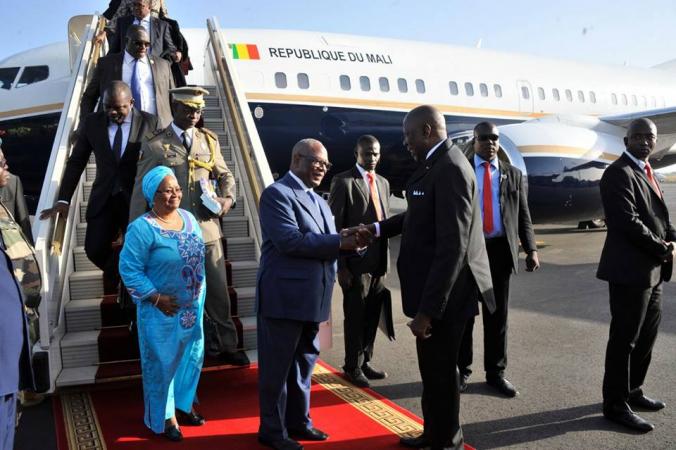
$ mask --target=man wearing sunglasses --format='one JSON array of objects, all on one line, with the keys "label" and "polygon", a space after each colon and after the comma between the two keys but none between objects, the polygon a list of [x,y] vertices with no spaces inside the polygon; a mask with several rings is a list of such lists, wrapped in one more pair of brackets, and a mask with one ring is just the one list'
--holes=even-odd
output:
[{"label": "man wearing sunglasses", "polygon": [[[527,195],[522,173],[505,160],[498,158],[499,148],[499,132],[496,126],[489,122],[480,122],[474,129],[474,137],[470,144],[472,148],[469,158],[476,175],[482,212],[483,229],[489,261],[496,305],[496,310],[492,313],[482,303],[482,315],[484,327],[484,365],[487,383],[507,397],[514,397],[519,393],[504,375],[507,363],[507,325],[510,275],[518,270],[519,241],[526,253],[526,270],[530,272],[539,268],[537,249],[527,201]],[[458,364],[461,375],[460,392],[465,391],[471,372],[474,317],[467,324],[460,349]]]},{"label": "man wearing sunglasses", "polygon": [[131,89],[135,109],[158,116],[159,127],[166,127],[172,120],[169,94],[169,90],[175,87],[170,64],[165,60],[148,52],[150,44],[149,34],[142,26],[133,25],[128,28],[127,35],[126,47],[122,53],[109,54],[99,59],[94,73],[83,94],[80,106],[80,121],[82,122],[85,116],[93,111],[101,95],[109,84],[115,80],[123,80]]}]

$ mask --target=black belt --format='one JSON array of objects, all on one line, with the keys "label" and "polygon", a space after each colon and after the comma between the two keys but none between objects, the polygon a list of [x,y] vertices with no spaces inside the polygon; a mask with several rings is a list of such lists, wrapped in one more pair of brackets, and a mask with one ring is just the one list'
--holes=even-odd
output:
[{"label": "black belt", "polygon": [[496,245],[507,242],[507,240],[506,236],[497,236],[499,237],[487,238],[486,237],[485,242],[486,246],[491,246]]}]

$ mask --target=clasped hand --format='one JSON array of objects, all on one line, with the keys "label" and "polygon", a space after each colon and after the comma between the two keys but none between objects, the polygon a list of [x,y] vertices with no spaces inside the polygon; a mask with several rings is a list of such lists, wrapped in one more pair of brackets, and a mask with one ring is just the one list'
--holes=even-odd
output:
[{"label": "clasped hand", "polygon": [[341,236],[340,245],[341,250],[352,250],[361,251],[365,249],[375,238],[373,234],[366,225],[360,224],[361,225],[341,230],[340,235]]}]

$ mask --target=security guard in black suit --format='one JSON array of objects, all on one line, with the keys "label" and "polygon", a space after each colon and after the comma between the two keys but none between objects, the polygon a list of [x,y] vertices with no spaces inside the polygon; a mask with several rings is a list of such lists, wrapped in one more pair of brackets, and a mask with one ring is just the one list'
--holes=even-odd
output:
[{"label": "security guard in black suit", "polygon": [[[540,268],[532,224],[527,202],[527,195],[521,171],[514,167],[506,161],[498,159],[499,143],[499,132],[496,126],[489,122],[480,122],[474,129],[474,137],[470,144],[469,160],[475,170],[481,201],[483,228],[489,260],[496,305],[496,309],[492,314],[487,310],[486,305],[482,305],[482,315],[484,327],[484,365],[487,383],[509,398],[519,393],[504,376],[507,363],[507,328],[510,274],[517,272],[518,262],[519,240],[526,254],[526,270],[531,272]],[[465,391],[471,371],[474,318],[471,318],[466,326],[458,362],[461,378],[460,392]]]}]

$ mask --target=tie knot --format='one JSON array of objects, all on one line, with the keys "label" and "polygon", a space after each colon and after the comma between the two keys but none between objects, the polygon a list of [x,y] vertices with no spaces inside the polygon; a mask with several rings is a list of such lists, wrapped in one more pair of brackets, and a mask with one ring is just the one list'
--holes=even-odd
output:
[{"label": "tie knot", "polygon": [[645,171],[650,174],[652,171],[650,164],[646,162],[645,167]]},{"label": "tie knot", "polygon": [[488,170],[490,167],[490,162],[486,161],[481,164],[485,167],[484,168]]},{"label": "tie knot", "polygon": [[367,177],[370,183],[373,183],[374,181],[374,175],[370,172],[366,172]]}]

